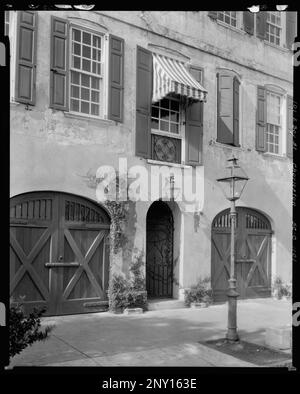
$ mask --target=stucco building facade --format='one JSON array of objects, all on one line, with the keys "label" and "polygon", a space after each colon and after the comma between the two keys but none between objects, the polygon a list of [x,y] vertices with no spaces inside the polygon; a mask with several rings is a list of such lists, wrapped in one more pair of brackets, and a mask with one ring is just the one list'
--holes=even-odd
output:
[{"label": "stucco building facade", "polygon": [[[224,300],[227,277],[229,234],[229,223],[226,217],[229,205],[216,181],[222,174],[228,158],[234,154],[250,179],[238,203],[240,223],[237,258],[243,260],[237,268],[241,297],[271,296],[271,282],[279,275],[285,282],[292,280],[292,128],[293,56],[291,45],[295,36],[295,13],[280,13],[206,12],[78,11],[61,10],[57,11],[10,11],[7,21],[11,47],[10,180],[12,233],[11,254],[12,295],[16,297],[26,294],[28,303],[50,305],[50,314],[81,313],[97,309],[97,302],[106,302],[111,272],[128,273],[128,266],[137,254],[144,263],[148,295],[182,299],[184,291],[202,278],[209,277],[217,300]],[[120,158],[131,172],[129,183],[140,177],[147,186],[143,201],[131,202],[123,230],[126,240],[117,254],[109,251],[110,213],[97,197],[97,171],[102,166],[120,167]],[[188,101],[185,94],[169,94],[157,102],[146,101],[148,93],[153,96],[153,61],[155,57],[167,58],[184,68],[199,84],[202,98]],[[167,198],[150,175],[163,165],[169,170],[194,174],[196,191],[193,203]],[[192,127],[188,112],[192,105],[200,116]],[[75,218],[76,204],[89,213]],[[175,180],[175,194],[185,188]]]}]

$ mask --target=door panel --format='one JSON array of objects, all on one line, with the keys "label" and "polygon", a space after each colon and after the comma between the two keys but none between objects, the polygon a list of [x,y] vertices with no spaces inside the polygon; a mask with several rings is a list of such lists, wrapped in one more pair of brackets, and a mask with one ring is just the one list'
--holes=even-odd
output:
[{"label": "door panel", "polygon": [[[244,298],[263,297],[271,295],[271,227],[269,221],[261,214],[249,208],[245,208],[237,207],[237,225],[235,235],[235,276],[237,280],[237,289],[240,298]],[[214,219],[212,229],[212,285],[215,301],[223,301],[227,299],[227,295],[230,264],[230,226],[229,209],[222,212]]]},{"label": "door panel", "polygon": [[102,310],[107,303],[106,291],[108,287],[109,265],[109,248],[105,242],[109,233],[109,218],[105,212],[94,204],[82,198],[69,195],[51,192],[25,194],[11,199],[10,260],[11,295],[18,301],[25,296],[24,301],[25,309],[29,311],[34,306],[46,306],[47,310],[46,315],[56,315],[70,313],[81,313]]}]

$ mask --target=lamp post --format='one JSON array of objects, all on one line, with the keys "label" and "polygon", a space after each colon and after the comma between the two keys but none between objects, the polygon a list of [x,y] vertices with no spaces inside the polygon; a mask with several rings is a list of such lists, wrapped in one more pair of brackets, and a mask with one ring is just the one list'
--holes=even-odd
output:
[{"label": "lamp post", "polygon": [[224,177],[217,179],[221,187],[226,198],[230,201],[231,205],[230,209],[231,235],[230,262],[230,273],[228,293],[228,329],[226,337],[228,341],[235,342],[239,340],[237,332],[237,300],[238,294],[236,290],[235,265],[235,240],[236,214],[235,203],[241,196],[246,184],[249,179],[243,170],[237,163],[238,159],[233,156],[227,160],[229,164],[226,168],[226,173]]}]

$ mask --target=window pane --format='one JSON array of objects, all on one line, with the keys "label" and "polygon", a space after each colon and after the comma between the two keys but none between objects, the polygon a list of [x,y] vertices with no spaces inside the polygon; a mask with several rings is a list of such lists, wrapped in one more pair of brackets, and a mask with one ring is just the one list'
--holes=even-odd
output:
[{"label": "window pane", "polygon": [[99,105],[93,104],[91,104],[91,114],[94,115],[98,116],[99,114]]},{"label": "window pane", "polygon": [[177,133],[178,135],[179,129],[179,125],[177,124],[171,123],[171,127],[170,131],[173,133]]},{"label": "window pane", "polygon": [[159,116],[159,109],[157,107],[153,107],[152,105],[152,114],[151,116],[155,118],[158,118]]},{"label": "window pane", "polygon": [[82,68],[85,72],[86,71],[90,72],[91,71],[90,67],[91,69],[91,64],[90,60],[82,59]]},{"label": "window pane", "polygon": [[89,94],[89,89],[83,88],[81,88],[81,99],[85,100],[89,100],[90,99]]},{"label": "window pane", "polygon": [[87,46],[83,46],[83,57],[90,58],[91,56],[91,48]]},{"label": "window pane", "polygon": [[151,119],[151,128],[154,129],[158,129],[159,127],[158,123],[159,125],[159,123],[158,119]]},{"label": "window pane", "polygon": [[73,40],[75,41],[79,41],[80,43],[81,39],[81,31],[76,29],[73,29]]},{"label": "window pane", "polygon": [[177,122],[178,124],[179,120],[179,113],[171,112],[170,115],[170,120],[174,122]]},{"label": "window pane", "polygon": [[171,110],[179,112],[179,101],[171,100],[170,101]]},{"label": "window pane", "polygon": [[71,83],[75,84],[79,84],[79,78],[80,74],[77,72],[71,72]]},{"label": "window pane", "polygon": [[92,45],[91,44],[91,34],[86,32],[83,32],[83,38],[82,40],[84,44]]},{"label": "window pane", "polygon": [[71,110],[74,111],[79,112],[79,102],[80,101],[76,100],[71,99]]},{"label": "window pane", "polygon": [[89,112],[89,103],[85,102],[81,102],[81,112],[86,113],[88,114]]},{"label": "window pane", "polygon": [[160,114],[161,118],[161,119],[165,120],[169,120],[169,111],[162,109],[161,110]]},{"label": "window pane", "polygon": [[160,130],[165,131],[169,131],[169,123],[164,121],[161,121],[160,124]]},{"label": "window pane", "polygon": [[73,53],[80,56],[81,52],[81,48],[80,44],[76,43],[73,43]]},{"label": "window pane", "polygon": [[75,86],[71,86],[71,96],[77,98],[79,98],[79,87]]},{"label": "window pane", "polygon": [[166,99],[164,99],[160,101],[160,105],[162,108],[166,108],[169,109],[169,107],[170,103],[169,105],[170,100]]},{"label": "window pane", "polygon": [[89,87],[90,85],[90,77],[88,75],[82,74],[81,77],[81,82],[82,86]]},{"label": "window pane", "polygon": [[99,48],[101,47],[101,40],[99,36],[93,36],[93,46]]},{"label": "window pane", "polygon": [[99,101],[99,92],[93,90],[92,93],[91,101],[96,102],[98,103]]},{"label": "window pane", "polygon": [[99,79],[94,77],[90,78],[92,79],[92,88],[97,89],[99,89]]},{"label": "window pane", "polygon": [[80,69],[80,58],[76,56],[73,56],[73,67],[79,69]]}]

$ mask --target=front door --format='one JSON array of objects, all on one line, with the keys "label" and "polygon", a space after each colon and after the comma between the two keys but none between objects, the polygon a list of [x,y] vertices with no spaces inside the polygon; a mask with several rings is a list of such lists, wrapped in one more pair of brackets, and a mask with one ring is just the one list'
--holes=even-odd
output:
[{"label": "front door", "polygon": [[89,312],[102,310],[107,303],[106,291],[108,287],[109,263],[109,252],[106,240],[109,233],[109,219],[106,213],[97,205],[82,198],[67,194],[47,192],[25,194],[11,199],[10,220],[10,263],[11,295],[15,301],[23,300],[25,308],[29,310],[35,306],[43,306],[47,308],[46,315],[57,315]]},{"label": "front door", "polygon": [[[237,224],[235,234],[235,276],[237,280],[237,290],[240,298],[270,297],[271,293],[271,227],[269,221],[265,216],[254,210],[247,208],[237,207]],[[212,229],[212,286],[215,301],[223,301],[227,299],[228,282],[230,270],[230,222],[229,209],[222,212],[214,219]]]},{"label": "front door", "polygon": [[164,298],[171,298],[173,294],[173,216],[171,211],[167,204],[161,201],[158,201],[153,203],[149,209],[147,216],[147,241],[146,264],[146,282],[147,294],[149,298],[153,298],[157,297]]}]

